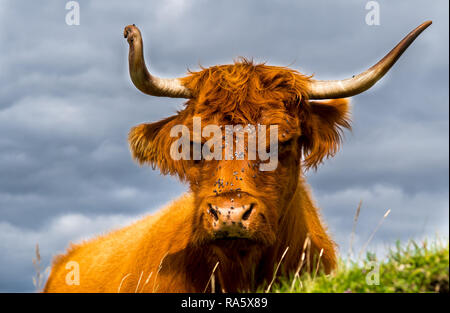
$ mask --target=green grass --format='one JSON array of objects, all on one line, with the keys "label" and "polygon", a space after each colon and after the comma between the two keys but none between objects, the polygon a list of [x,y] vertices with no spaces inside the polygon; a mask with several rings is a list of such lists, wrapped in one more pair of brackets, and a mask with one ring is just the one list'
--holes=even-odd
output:
[{"label": "green grass", "polygon": [[[445,243],[435,239],[432,243],[425,241],[419,245],[413,241],[402,247],[399,242],[389,252],[387,257],[383,260],[377,260],[376,255],[368,252],[365,259],[359,262],[341,259],[337,271],[330,275],[319,274],[315,275],[304,274],[293,284],[293,277],[282,279],[271,288],[271,292],[277,292],[284,293],[288,292],[343,293],[361,293],[374,292],[378,293],[437,292],[449,292],[449,243],[447,239]],[[378,266],[379,279],[377,285],[374,265]]]}]

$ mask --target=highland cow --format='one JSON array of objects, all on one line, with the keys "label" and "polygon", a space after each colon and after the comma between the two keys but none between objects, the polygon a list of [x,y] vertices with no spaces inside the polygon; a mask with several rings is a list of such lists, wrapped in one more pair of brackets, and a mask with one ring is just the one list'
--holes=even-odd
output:
[{"label": "highland cow", "polygon": [[[253,291],[272,282],[275,267],[280,264],[277,275],[291,275],[299,271],[311,271],[318,264],[326,274],[336,268],[336,246],[328,234],[304,178],[304,170],[315,169],[325,159],[338,151],[344,129],[350,129],[349,102],[345,98],[364,92],[381,79],[414,40],[432,22],[425,22],[410,33],[378,63],[366,71],[349,79],[334,81],[319,81],[288,68],[255,63],[245,59],[239,59],[234,64],[213,66],[177,79],[162,79],[151,75],[146,68],[143,55],[143,43],[140,31],[133,24],[125,28],[124,35],[129,44],[129,68],[132,81],[140,91],[153,96],[187,98],[185,108],[174,115],[154,123],[138,125],[130,131],[129,140],[133,158],[141,164],[148,164],[158,168],[164,174],[175,175],[189,184],[190,191],[162,210],[127,227],[73,246],[66,253],[55,258],[51,273],[45,288],[45,292],[189,292],[220,291],[224,292]],[[171,148],[178,138],[171,136],[171,129],[177,125],[183,125],[193,133],[193,118],[201,118],[202,125],[276,125],[278,129],[277,142],[277,167],[273,170],[261,171],[260,165],[265,162],[258,157],[254,160],[247,158],[250,150],[246,148],[241,158],[217,159],[194,158],[190,149],[189,157],[174,159],[171,155]],[[66,264],[71,261],[78,262],[80,273],[80,284],[72,285],[66,283]],[[194,135],[188,145],[205,146],[208,137]]]}]

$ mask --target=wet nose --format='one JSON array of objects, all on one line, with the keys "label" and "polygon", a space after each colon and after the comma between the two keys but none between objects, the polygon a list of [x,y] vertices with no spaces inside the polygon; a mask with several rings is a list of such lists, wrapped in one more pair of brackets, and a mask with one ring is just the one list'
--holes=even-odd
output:
[{"label": "wet nose", "polygon": [[246,238],[248,233],[248,228],[256,209],[256,203],[250,203],[244,205],[238,204],[231,206],[222,207],[217,205],[209,204],[208,207],[208,211],[211,217],[212,227],[214,231],[216,238]]}]

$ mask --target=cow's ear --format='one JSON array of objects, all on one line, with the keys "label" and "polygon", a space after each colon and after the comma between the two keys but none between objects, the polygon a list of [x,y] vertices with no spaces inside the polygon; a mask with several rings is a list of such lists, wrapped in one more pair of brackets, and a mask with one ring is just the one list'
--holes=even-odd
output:
[{"label": "cow's ear", "polygon": [[157,122],[137,125],[130,130],[128,138],[132,156],[139,164],[147,164],[152,166],[152,168],[158,167],[162,174],[178,174],[181,179],[185,178],[186,161],[182,160],[177,161],[172,158],[170,154],[170,148],[173,142],[177,139],[170,136],[170,132],[173,126],[183,123],[182,122],[180,115],[175,115]]},{"label": "cow's ear", "polygon": [[301,128],[302,134],[300,138],[300,143],[303,150],[304,164],[307,168],[316,168],[324,159],[335,155],[339,148],[342,138],[342,132],[344,128],[351,129],[350,120],[350,108],[348,99],[334,99],[325,101],[309,101],[309,105],[307,105],[301,113]]}]

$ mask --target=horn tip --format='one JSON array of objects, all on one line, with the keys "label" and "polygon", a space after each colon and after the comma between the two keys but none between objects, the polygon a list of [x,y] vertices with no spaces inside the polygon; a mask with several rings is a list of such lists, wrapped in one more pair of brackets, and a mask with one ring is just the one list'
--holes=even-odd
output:
[{"label": "horn tip", "polygon": [[432,20],[427,20],[429,21],[425,21],[424,24],[423,22],[421,26],[426,28],[427,27],[431,25],[432,24]]}]

